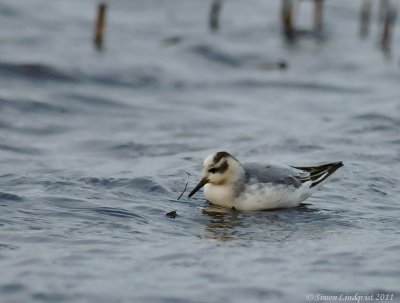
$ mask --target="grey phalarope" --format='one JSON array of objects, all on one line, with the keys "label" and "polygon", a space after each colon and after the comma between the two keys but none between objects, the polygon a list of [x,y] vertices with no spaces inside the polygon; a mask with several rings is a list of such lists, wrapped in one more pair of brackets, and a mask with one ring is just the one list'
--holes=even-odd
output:
[{"label": "grey phalarope", "polygon": [[343,166],[342,162],[335,162],[317,166],[307,167],[282,166],[257,164],[258,163],[241,164],[238,160],[227,152],[223,151],[209,155],[203,162],[203,178],[194,189],[190,192],[189,197],[193,196],[198,190],[204,186],[204,194],[206,198],[211,204],[239,210],[264,210],[280,208],[286,208],[298,206],[301,202],[308,198],[311,194],[323,184],[325,180],[339,168]]}]

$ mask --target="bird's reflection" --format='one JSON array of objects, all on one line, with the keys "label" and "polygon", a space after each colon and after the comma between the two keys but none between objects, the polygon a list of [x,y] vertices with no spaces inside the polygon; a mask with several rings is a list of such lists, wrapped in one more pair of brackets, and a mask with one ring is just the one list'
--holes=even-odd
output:
[{"label": "bird's reflection", "polygon": [[237,211],[223,208],[211,205],[207,205],[203,210],[202,213],[208,217],[208,222],[205,227],[205,236],[223,241],[231,240],[234,236],[236,232],[236,227],[240,226],[242,223],[239,219],[240,215]]},{"label": "bird's reflection", "polygon": [[299,230],[305,221],[309,221],[309,216],[319,212],[319,210],[307,207],[306,203],[296,208],[270,211],[261,211],[243,212],[219,207],[208,204],[202,211],[206,221],[203,237],[210,238],[225,242],[232,240],[258,240],[276,242],[281,242],[293,237],[293,235],[303,231]]}]

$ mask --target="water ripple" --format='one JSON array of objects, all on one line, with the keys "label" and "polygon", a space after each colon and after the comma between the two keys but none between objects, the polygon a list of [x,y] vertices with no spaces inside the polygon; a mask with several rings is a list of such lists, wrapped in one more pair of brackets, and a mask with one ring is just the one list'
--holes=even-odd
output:
[{"label": "water ripple", "polygon": [[148,223],[148,219],[144,216],[133,212],[118,208],[110,207],[97,207],[99,208],[94,208],[88,209],[86,210],[92,211],[99,214],[105,215],[122,218],[131,218],[142,223]]},{"label": "water ripple", "polygon": [[51,104],[49,103],[26,99],[14,99],[16,98],[11,99],[1,98],[0,96],[0,110],[7,108],[15,109],[26,114],[38,113],[43,114],[64,114],[72,112],[70,108],[65,107],[58,105]]},{"label": "water ripple", "polygon": [[239,67],[240,65],[240,61],[227,53],[223,52],[219,50],[213,46],[207,45],[199,45],[191,47],[190,51],[212,62],[232,67]]},{"label": "water ripple", "polygon": [[160,143],[148,144],[133,142],[129,142],[127,143],[123,143],[114,145],[109,148],[113,153],[113,154],[117,153],[122,156],[128,157],[151,156],[162,156],[175,155],[178,151],[186,150],[190,148],[187,144],[167,143]]},{"label": "water ripple", "polygon": [[0,200],[18,201],[22,201],[23,199],[23,198],[17,195],[5,192],[0,192]]},{"label": "water ripple", "polygon": [[54,67],[47,65],[39,63],[10,63],[0,62],[0,75],[3,77],[13,77],[27,79],[34,82],[46,80],[47,81],[77,82],[78,79]]},{"label": "water ripple", "polygon": [[265,81],[257,79],[244,79],[236,81],[231,85],[242,87],[262,87],[267,88],[286,89],[301,90],[305,90],[309,92],[314,92],[318,91],[327,92],[343,93],[350,94],[348,93],[354,94],[367,93],[367,89],[363,87],[356,88],[348,86],[340,86],[326,83],[310,82],[290,81],[286,80],[282,81]]},{"label": "water ripple", "polygon": [[119,188],[126,188],[131,190],[135,189],[144,192],[159,193],[163,194],[167,193],[167,190],[153,179],[154,178],[148,177],[140,177],[131,179],[127,178],[104,178],[86,177],[79,180],[83,182],[95,186],[112,189]]},{"label": "water ripple", "polygon": [[7,152],[12,153],[27,155],[39,155],[43,152],[41,150],[36,148],[25,146],[19,146],[11,145],[3,143],[0,143],[0,150]]}]

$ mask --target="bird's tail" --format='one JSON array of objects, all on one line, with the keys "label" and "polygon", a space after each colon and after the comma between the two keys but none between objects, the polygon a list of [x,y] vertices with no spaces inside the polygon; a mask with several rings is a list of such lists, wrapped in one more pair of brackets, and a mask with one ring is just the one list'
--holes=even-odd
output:
[{"label": "bird's tail", "polygon": [[309,173],[308,177],[303,177],[299,179],[303,182],[311,181],[311,185],[310,188],[312,188],[319,184],[329,177],[331,175],[338,169],[343,166],[343,164],[340,160],[339,162],[330,163],[321,165],[320,166],[306,167],[294,167],[293,165],[293,168],[301,170]]}]

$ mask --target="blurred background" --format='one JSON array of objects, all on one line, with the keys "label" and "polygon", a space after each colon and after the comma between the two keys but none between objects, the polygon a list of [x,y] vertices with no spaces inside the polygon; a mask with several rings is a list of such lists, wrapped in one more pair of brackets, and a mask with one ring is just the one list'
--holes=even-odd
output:
[{"label": "blurred background", "polygon": [[[99,22],[97,44],[94,40],[98,1],[7,0],[0,3],[0,295],[2,302],[288,302],[305,302],[308,294],[391,294],[400,301],[398,282],[400,271],[394,264],[399,264],[400,100],[399,80],[400,32],[396,26],[397,1],[270,1],[120,0],[106,2],[104,30]],[[210,209],[201,192],[190,199],[177,199],[187,183],[190,190],[201,177],[201,162],[209,153],[225,149],[244,162],[257,161],[300,165],[342,160],[345,166],[303,206],[295,209],[247,213]],[[165,213],[176,210],[176,218],[166,217]]]}]

